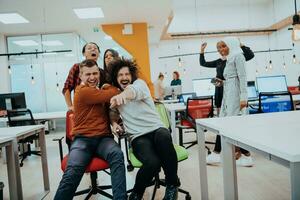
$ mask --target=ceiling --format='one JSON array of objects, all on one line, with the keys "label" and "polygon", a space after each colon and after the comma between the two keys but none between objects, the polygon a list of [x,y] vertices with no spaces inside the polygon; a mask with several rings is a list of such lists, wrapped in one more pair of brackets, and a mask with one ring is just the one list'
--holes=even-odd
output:
[{"label": "ceiling", "polygon": [[[147,22],[149,29],[149,42],[154,43],[159,41],[161,33],[167,18],[171,12],[172,0],[152,0],[150,1],[132,0],[52,0],[0,0],[0,13],[17,12],[30,21],[28,24],[15,24],[7,25],[0,23],[0,34],[3,34],[7,36],[16,35],[26,35],[40,33],[52,33],[75,32],[82,36],[87,41],[93,41],[99,43],[101,46],[104,42],[109,46],[108,41],[103,39],[105,35],[101,30],[98,32],[94,32],[94,27],[101,27],[101,24],[128,23],[139,22]],[[95,6],[103,8],[104,18],[94,19],[78,19],[72,9],[75,8],[80,8],[97,7]]]},{"label": "ceiling", "polygon": [[[148,35],[150,44],[159,42],[167,20],[173,10],[174,17],[169,28],[168,33],[184,32],[203,31],[210,31],[228,29],[231,29],[224,23],[226,15],[217,16],[221,10],[223,13],[229,12],[235,12],[236,10],[230,11],[230,8],[243,8],[246,10],[248,6],[255,7],[261,7],[255,12],[268,13],[265,8],[270,7],[275,0],[183,0],[102,0],[10,0],[0,0],[0,13],[17,12],[30,21],[28,24],[19,24],[7,25],[0,23],[0,33],[7,36],[18,35],[27,35],[40,33],[44,34],[51,33],[75,32],[82,36],[87,41],[94,41],[104,48],[109,48],[115,45],[114,41],[104,40],[105,35],[101,30],[94,32],[94,27],[101,27],[101,24],[148,22]],[[78,19],[72,9],[77,8],[97,7],[102,8],[105,17],[98,19]],[[243,18],[251,22],[252,15]],[[253,24],[260,23],[260,20],[253,19]],[[244,12],[240,11],[235,14],[239,16]],[[217,25],[222,24],[224,26],[215,26],[215,21]],[[234,26],[239,27],[238,23]],[[194,27],[198,30],[193,31]],[[227,12],[222,11],[223,8]]]}]

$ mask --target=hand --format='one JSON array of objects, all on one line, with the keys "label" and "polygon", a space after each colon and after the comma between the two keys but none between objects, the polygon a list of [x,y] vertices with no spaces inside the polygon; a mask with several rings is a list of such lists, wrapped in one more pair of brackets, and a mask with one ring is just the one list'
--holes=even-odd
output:
[{"label": "hand", "polygon": [[112,127],[112,132],[118,135],[118,136],[123,134],[124,132],[123,128],[117,123],[115,122],[113,122]]},{"label": "hand", "polygon": [[216,79],[215,77],[216,81],[214,85],[217,87],[221,87],[223,84],[223,80],[219,78],[216,77]]},{"label": "hand", "polygon": [[68,109],[69,111],[73,111],[74,113],[74,106],[72,105],[73,106],[68,106]]},{"label": "hand", "polygon": [[247,107],[247,101],[240,101],[240,110],[241,110],[246,107]]},{"label": "hand", "polygon": [[110,108],[115,108],[113,107],[119,106],[125,104],[126,104],[126,98],[122,93],[120,94],[119,94],[111,98],[110,103],[110,105],[111,103]]},{"label": "hand", "polygon": [[201,44],[201,53],[204,53],[205,49],[207,45],[207,43],[205,42]]},{"label": "hand", "polygon": [[110,84],[106,83],[103,85],[102,85],[101,89],[105,89],[104,90],[108,88],[109,86],[110,88]]}]

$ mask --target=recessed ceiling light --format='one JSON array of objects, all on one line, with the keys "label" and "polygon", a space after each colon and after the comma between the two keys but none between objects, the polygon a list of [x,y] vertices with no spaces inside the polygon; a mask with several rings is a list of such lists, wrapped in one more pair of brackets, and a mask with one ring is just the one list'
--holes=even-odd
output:
[{"label": "recessed ceiling light", "polygon": [[40,45],[36,42],[32,40],[21,40],[17,41],[14,41],[12,42],[20,46],[36,46]]},{"label": "recessed ceiling light", "polygon": [[85,8],[73,9],[73,11],[74,11],[78,18],[83,19],[99,18],[103,18],[104,16],[102,9],[99,7],[96,7],[92,8]]},{"label": "recessed ceiling light", "polygon": [[12,24],[25,23],[29,23],[29,21],[22,16],[17,13],[0,13],[0,21],[5,24]]},{"label": "recessed ceiling light", "polygon": [[112,37],[108,35],[107,35],[103,38],[107,40],[112,40]]},{"label": "recessed ceiling light", "polygon": [[63,43],[61,41],[57,40],[54,40],[50,41],[42,41],[42,44],[46,46],[63,46]]}]

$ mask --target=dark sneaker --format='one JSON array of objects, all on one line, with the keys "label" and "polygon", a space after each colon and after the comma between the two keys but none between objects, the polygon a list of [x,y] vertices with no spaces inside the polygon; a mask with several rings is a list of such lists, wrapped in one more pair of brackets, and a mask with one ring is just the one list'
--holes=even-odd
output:
[{"label": "dark sneaker", "polygon": [[165,196],[164,196],[163,200],[177,200],[178,192],[178,187],[173,185],[167,185],[165,192]]},{"label": "dark sneaker", "polygon": [[143,195],[140,195],[135,192],[131,192],[130,196],[129,196],[128,200],[142,200],[143,198],[142,199]]}]

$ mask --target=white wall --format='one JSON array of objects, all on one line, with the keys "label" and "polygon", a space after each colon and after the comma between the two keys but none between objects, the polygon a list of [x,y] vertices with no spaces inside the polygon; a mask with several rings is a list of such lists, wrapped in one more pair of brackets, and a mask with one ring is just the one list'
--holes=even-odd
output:
[{"label": "white wall", "polygon": [[[10,92],[10,79],[8,71],[8,57],[6,56],[0,56],[0,93],[6,93]],[[4,36],[0,34],[0,54],[4,54],[7,53],[6,48],[6,40]]]},{"label": "white wall", "polygon": [[[160,71],[167,75],[164,82],[168,86],[172,78],[172,73],[175,69],[180,72],[183,85],[183,91],[188,92],[193,90],[192,85],[192,79],[210,77],[215,77],[215,69],[210,69],[199,66],[199,55],[185,56],[180,58],[183,62],[182,68],[178,66],[178,57],[174,58],[160,59],[158,58],[162,56],[168,56],[177,54],[196,53],[200,52],[200,44],[205,41],[201,39],[187,39],[183,40],[163,41],[158,45],[153,45],[150,47],[151,69],[151,77],[152,81],[156,80]],[[247,62],[247,74],[248,80],[255,80],[256,76],[264,76],[284,74],[287,78],[288,85],[298,85],[298,77],[300,74],[300,66],[299,62],[300,58],[300,44],[295,42],[295,53],[298,59],[298,64],[293,64],[292,59],[293,51],[265,53],[256,53],[254,58],[250,61]],[[265,35],[263,36],[250,36],[240,37],[241,42],[250,47],[254,51],[258,51],[272,49],[277,49],[292,48],[291,33],[286,28],[273,34],[269,37]],[[208,44],[206,51],[216,51],[216,42],[223,38],[210,38],[205,40]],[[218,53],[206,54],[207,61],[219,58]],[[270,57],[273,65],[273,69],[266,71],[265,69],[269,64]],[[286,69],[283,68],[283,56],[285,57]],[[257,70],[259,74],[255,74]],[[177,48],[179,44],[180,49]]]},{"label": "white wall", "polygon": [[[225,5],[211,3],[201,4],[197,0],[197,4],[186,3],[182,1],[175,1],[174,6],[174,18],[168,32],[206,31],[242,29],[248,29],[268,27],[277,22],[293,14],[294,12],[294,6],[293,1],[273,0],[260,3],[248,1],[242,1],[233,5],[223,4]],[[165,40],[156,45],[151,45],[150,49],[151,75],[152,81],[156,81],[159,72],[165,73],[166,77],[164,83],[169,86],[172,77],[172,73],[175,69],[180,72],[183,85],[183,91],[188,92],[193,90],[192,85],[192,79],[210,77],[215,77],[215,69],[210,69],[199,66],[199,55],[185,56],[180,58],[183,62],[182,68],[178,66],[178,57],[163,59],[159,59],[159,57],[166,56],[170,56],[178,54],[199,53],[201,43],[205,41],[209,44],[205,51],[216,51],[216,43],[223,38],[210,38],[204,39],[199,37],[198,39]],[[256,53],[255,58],[247,62],[247,74],[248,80],[255,80],[256,76],[264,76],[284,74],[287,78],[288,85],[298,85],[298,77],[300,74],[300,42],[296,42],[294,51],[277,52],[267,53]],[[254,51],[258,51],[272,49],[281,49],[292,48],[291,31],[286,27],[270,35],[254,36],[246,36],[240,37],[241,42],[250,47]],[[219,58],[219,53],[206,54],[207,61]],[[266,71],[266,66],[269,66],[270,58],[274,69]],[[295,53],[297,57],[297,64],[292,63],[292,57]],[[285,61],[286,69],[282,68]],[[298,9],[300,12],[300,6],[298,3]]]}]

